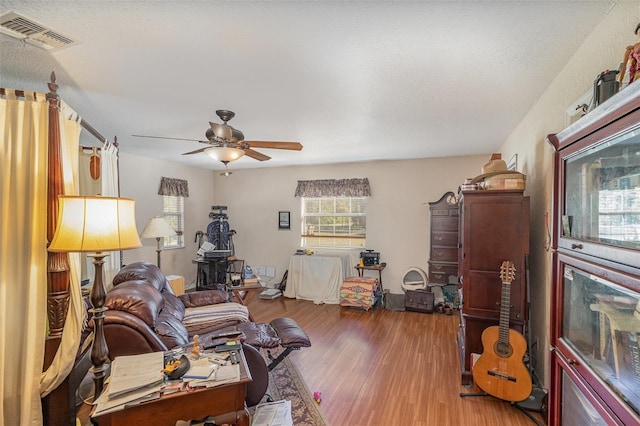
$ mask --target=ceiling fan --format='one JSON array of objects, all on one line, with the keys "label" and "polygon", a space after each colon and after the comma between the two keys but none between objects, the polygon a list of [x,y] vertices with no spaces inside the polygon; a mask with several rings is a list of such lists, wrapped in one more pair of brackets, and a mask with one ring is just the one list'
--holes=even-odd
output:
[{"label": "ceiling fan", "polygon": [[209,122],[210,128],[206,130],[205,135],[207,140],[201,140],[167,137],[140,135],[131,135],[136,137],[190,141],[198,142],[209,146],[192,151],[183,153],[182,155],[190,155],[205,152],[213,158],[224,163],[226,165],[230,162],[236,160],[244,155],[260,161],[265,161],[272,158],[255,150],[252,148],[293,150],[300,151],[304,147],[298,142],[264,141],[255,141],[245,140],[242,132],[227,124],[235,115],[234,112],[227,110],[216,110],[216,114],[223,122],[223,124]]}]

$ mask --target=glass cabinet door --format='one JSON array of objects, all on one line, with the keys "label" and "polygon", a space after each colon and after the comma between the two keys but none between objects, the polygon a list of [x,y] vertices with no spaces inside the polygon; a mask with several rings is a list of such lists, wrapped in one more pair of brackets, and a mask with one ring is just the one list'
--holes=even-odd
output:
[{"label": "glass cabinet door", "polygon": [[563,372],[562,379],[562,407],[561,424],[564,426],[583,426],[587,425],[594,426],[607,426],[607,422],[578,388],[566,373]]},{"label": "glass cabinet door", "polygon": [[593,382],[604,383],[613,393],[636,413],[640,414],[640,294],[597,275],[567,264],[563,264],[563,293],[562,297],[563,311],[560,336],[560,350],[564,344],[571,349],[564,354],[570,359],[572,352],[579,355],[574,364],[587,367],[585,376],[591,376]]},{"label": "glass cabinet door", "polygon": [[[586,149],[580,150],[579,145],[563,156],[563,174],[565,182],[564,203],[559,232],[562,238],[634,250],[640,249],[640,126],[636,125],[619,134],[610,137]],[[572,240],[564,247],[572,249],[582,249],[581,245]]]}]

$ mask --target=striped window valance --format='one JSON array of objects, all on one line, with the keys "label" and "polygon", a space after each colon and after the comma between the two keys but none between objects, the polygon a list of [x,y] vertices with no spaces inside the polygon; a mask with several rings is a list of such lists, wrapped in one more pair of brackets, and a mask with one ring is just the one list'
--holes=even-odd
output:
[{"label": "striped window valance", "polygon": [[350,179],[333,179],[319,180],[299,181],[295,193],[295,197],[310,197],[314,198],[325,197],[369,197],[371,194],[368,178],[354,178]]},{"label": "striped window valance", "polygon": [[180,179],[162,177],[158,194],[161,195],[173,196],[188,197],[189,195],[188,185],[188,181]]}]

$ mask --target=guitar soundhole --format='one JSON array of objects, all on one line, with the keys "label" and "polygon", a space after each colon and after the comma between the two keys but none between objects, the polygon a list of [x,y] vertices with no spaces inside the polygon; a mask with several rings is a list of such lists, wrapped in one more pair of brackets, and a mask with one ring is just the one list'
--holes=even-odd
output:
[{"label": "guitar soundhole", "polygon": [[498,341],[494,344],[494,350],[497,355],[504,358],[508,358],[512,355],[513,351],[512,347],[509,344]]}]

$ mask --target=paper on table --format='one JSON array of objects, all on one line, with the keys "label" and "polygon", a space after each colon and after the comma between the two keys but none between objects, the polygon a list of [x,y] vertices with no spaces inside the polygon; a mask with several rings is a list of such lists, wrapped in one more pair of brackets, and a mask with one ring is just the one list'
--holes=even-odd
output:
[{"label": "paper on table", "polygon": [[197,360],[191,360],[189,370],[183,375],[183,379],[208,379],[214,370],[216,365],[212,363],[206,358],[202,358]]},{"label": "paper on table", "polygon": [[192,379],[188,380],[189,386],[194,387],[202,387],[204,386],[209,388],[218,386],[224,384],[238,382],[240,379],[240,369],[238,364],[225,366],[217,366],[215,372],[205,379]]},{"label": "paper on table", "polygon": [[285,400],[261,404],[256,407],[255,415],[251,424],[251,426],[293,426],[291,407],[291,401],[286,400]]},{"label": "paper on table", "polygon": [[231,365],[225,365],[218,367],[215,376],[215,381],[230,380],[239,380],[240,376],[239,364],[233,364]]},{"label": "paper on table", "polygon": [[162,352],[153,352],[139,355],[125,356],[116,357],[112,364],[109,391],[109,397],[117,396],[144,387],[154,384],[161,384],[164,378],[161,371],[164,367],[164,358]]},{"label": "paper on table", "polygon": [[92,415],[95,416],[113,411],[124,409],[127,405],[133,405],[148,400],[159,398],[162,384],[158,384],[140,388],[115,397],[109,396],[108,386],[106,391],[102,393],[96,402],[96,407]]}]

